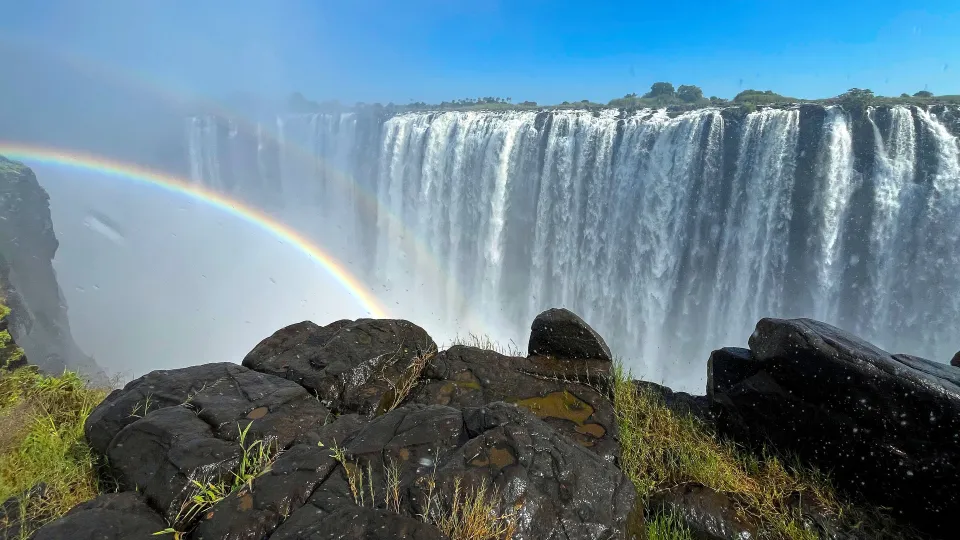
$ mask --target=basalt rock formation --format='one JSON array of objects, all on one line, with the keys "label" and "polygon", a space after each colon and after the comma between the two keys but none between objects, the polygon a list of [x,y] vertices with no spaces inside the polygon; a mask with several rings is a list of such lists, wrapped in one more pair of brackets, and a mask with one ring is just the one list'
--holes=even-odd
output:
[{"label": "basalt rock formation", "polygon": [[[518,539],[644,538],[644,520],[666,513],[679,517],[696,539],[749,540],[762,537],[756,517],[740,512],[736,495],[687,481],[656,492],[640,506],[633,482],[621,470],[617,423],[610,392],[611,354],[602,339],[581,319],[567,310],[548,310],[534,320],[526,357],[459,345],[440,352],[425,330],[405,320],[344,320],[322,326],[306,321],[285,327],[259,343],[240,364],[223,363],[152,372],[111,393],[89,417],[84,430],[91,447],[103,456],[121,491],[83,504],[37,532],[36,540],[144,538],[172,525],[192,539],[446,539],[442,515],[484,486],[488,511],[502,517]],[[747,349],[719,349],[710,357],[707,396],[694,396],[639,380],[636,387],[659,395],[670,409],[688,414],[748,447],[786,451],[830,471],[850,496],[893,508],[899,518],[937,538],[951,538],[950,517],[960,510],[958,496],[960,369],[905,355],[891,355],[840,330],[816,321],[761,319]],[[871,536],[838,528],[829,511],[818,511],[815,500],[793,504],[818,537],[865,540]],[[197,483],[234,486],[213,504],[190,507]],[[262,473],[234,480],[262,449],[282,450]]]},{"label": "basalt rock formation", "polygon": [[98,378],[102,373],[93,360],[82,352],[73,340],[67,316],[67,311],[52,262],[59,244],[54,234],[47,194],[38,182],[32,170],[23,165],[0,156],[0,255],[0,279],[6,287],[4,295],[12,312],[9,319],[9,331],[33,363],[46,372],[59,373],[67,368]]},{"label": "basalt rock formation", "polygon": [[[122,495],[105,495],[40,530],[36,539],[93,538],[91,531],[107,531],[96,538],[145,538],[146,530],[161,523],[177,524],[197,479],[214,484],[229,480],[244,460],[251,441],[263,441],[282,452],[269,469],[195,517],[190,539],[446,538],[437,519],[420,519],[454,507],[463,495],[485,486],[493,508],[515,528],[514,538],[549,539],[635,538],[640,528],[634,486],[617,466],[616,424],[611,404],[601,384],[611,371],[611,358],[602,340],[582,319],[565,310],[550,310],[533,323],[530,355],[516,358],[462,345],[440,352],[425,330],[407,321],[362,319],[320,326],[307,321],[285,327],[255,346],[240,365],[224,363],[152,372],[111,393],[88,418],[85,431],[93,450],[107,457],[111,474],[121,486]],[[116,510],[130,508],[125,520],[114,519]]]},{"label": "basalt rock formation", "polygon": [[721,433],[753,447],[764,445],[790,452],[832,474],[835,484],[877,505],[890,507],[896,516],[939,538],[953,538],[956,533],[955,517],[960,511],[960,368],[904,354],[891,354],[835,327],[808,319],[762,319],[749,341],[749,349],[723,349],[714,352],[709,361],[708,396]]}]

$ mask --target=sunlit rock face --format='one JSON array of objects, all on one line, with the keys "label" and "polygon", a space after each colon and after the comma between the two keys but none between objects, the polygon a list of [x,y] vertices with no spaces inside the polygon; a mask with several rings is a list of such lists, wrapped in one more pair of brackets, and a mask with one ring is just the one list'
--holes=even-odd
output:
[{"label": "sunlit rock face", "polygon": [[747,113],[738,108],[672,113],[664,111],[446,111],[390,115],[370,110],[349,113],[288,115],[252,125],[203,115],[187,120],[189,158],[192,181],[261,206],[310,235],[351,266],[381,297],[433,332],[444,326],[523,343],[519,329],[548,306],[568,307],[593,323],[615,353],[648,378],[688,390],[703,388],[703,361],[717,344],[743,344],[760,317],[813,317],[854,332],[890,350],[905,350],[946,361],[957,349],[956,330],[960,325],[960,256],[955,240],[960,233],[960,161],[957,138],[960,127],[956,108],[892,106],[848,111],[839,106],[802,105]]},{"label": "sunlit rock face", "polygon": [[77,370],[89,375],[100,375],[97,365],[77,347],[71,334],[65,305],[52,263],[58,244],[53,230],[47,194],[39,184],[32,170],[19,163],[0,157],[0,277],[7,288],[4,294],[12,311],[9,317],[9,330],[23,349],[32,364],[52,373],[59,373],[65,368]]}]

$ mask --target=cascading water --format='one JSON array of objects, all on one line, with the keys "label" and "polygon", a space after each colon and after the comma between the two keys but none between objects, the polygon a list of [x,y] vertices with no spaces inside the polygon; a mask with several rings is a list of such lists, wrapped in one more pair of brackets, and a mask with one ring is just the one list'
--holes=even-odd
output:
[{"label": "cascading water", "polygon": [[421,323],[442,340],[459,330],[485,333],[522,344],[531,318],[546,307],[568,306],[596,327],[640,376],[698,391],[710,349],[744,344],[758,318],[810,316],[847,328],[890,349],[946,360],[960,347],[960,167],[956,128],[931,111],[901,107],[848,112],[839,107],[808,106],[750,113],[711,109],[675,115],[663,111],[439,112],[379,116],[368,113],[288,116],[257,127],[250,136],[205,117],[190,119],[188,139],[193,180],[249,199],[315,237],[353,266],[401,316]]}]

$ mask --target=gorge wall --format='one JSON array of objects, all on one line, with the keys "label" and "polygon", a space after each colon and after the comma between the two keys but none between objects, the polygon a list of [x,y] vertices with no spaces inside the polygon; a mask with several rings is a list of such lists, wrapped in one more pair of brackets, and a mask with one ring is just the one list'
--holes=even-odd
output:
[{"label": "gorge wall", "polygon": [[23,165],[0,156],[0,283],[5,289],[1,294],[11,311],[4,323],[16,342],[25,352],[31,363],[50,373],[59,373],[68,367],[86,374],[99,376],[101,372],[93,360],[82,352],[73,340],[67,315],[67,310],[52,262],[59,244],[54,234],[47,194],[39,184],[32,170]]},{"label": "gorge wall", "polygon": [[256,204],[313,237],[375,288],[377,296],[428,324],[485,332],[502,341],[523,338],[510,333],[548,306],[565,306],[585,316],[641,376],[681,387],[702,388],[701,366],[716,344],[744,343],[761,317],[810,317],[837,325],[883,346],[945,361],[956,351],[960,314],[960,114],[953,108],[882,107],[848,111],[838,106],[805,105],[748,113],[738,108],[672,114],[665,111],[429,112],[392,115],[376,112],[285,116],[256,124],[208,116],[192,117],[186,124],[192,181]]}]

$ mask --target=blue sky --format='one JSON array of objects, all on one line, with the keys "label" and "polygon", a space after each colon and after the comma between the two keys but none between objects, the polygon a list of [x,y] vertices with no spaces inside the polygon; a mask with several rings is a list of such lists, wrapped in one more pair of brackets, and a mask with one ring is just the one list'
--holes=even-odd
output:
[{"label": "blue sky", "polygon": [[879,94],[892,95],[928,88],[938,94],[960,94],[960,4],[957,0],[844,2],[833,0],[784,3],[765,1],[718,2],[708,1],[610,3],[562,0],[519,2],[415,0],[401,3],[378,0],[163,1],[93,0],[0,0],[0,39],[24,46],[71,52],[113,72],[168,88],[214,96],[240,90],[281,96],[298,89],[310,98],[400,102],[494,95],[544,103],[585,99],[605,102],[629,92],[642,92],[657,80],[700,85],[706,94],[728,97],[745,88],[769,89],[802,98],[833,96],[853,86],[870,88]]}]

